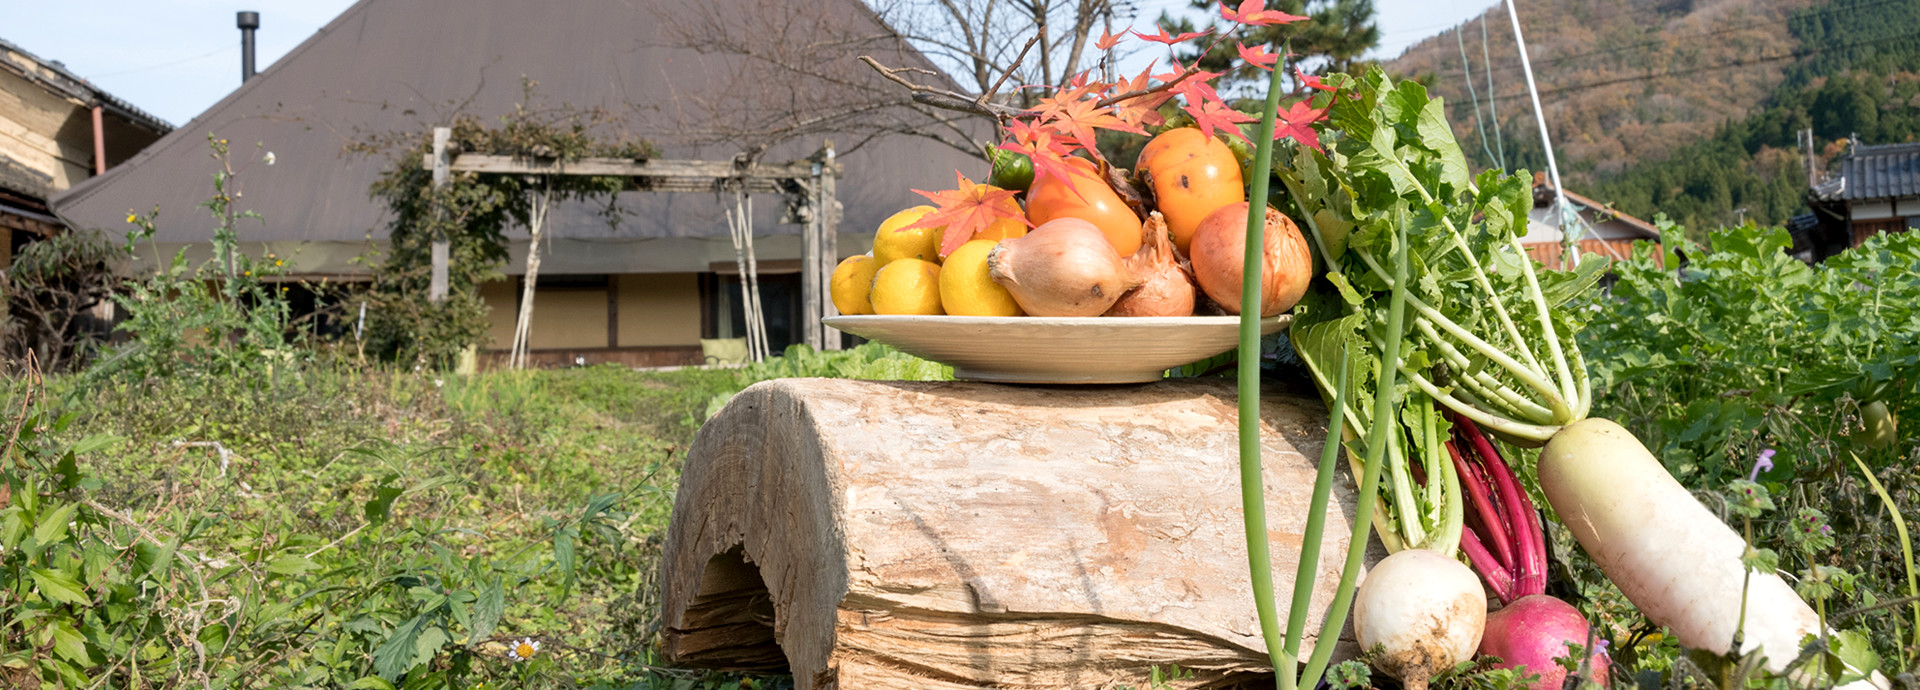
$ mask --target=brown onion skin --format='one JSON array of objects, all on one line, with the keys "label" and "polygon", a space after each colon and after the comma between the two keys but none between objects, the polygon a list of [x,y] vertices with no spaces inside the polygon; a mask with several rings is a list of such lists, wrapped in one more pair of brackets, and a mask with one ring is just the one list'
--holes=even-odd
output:
[{"label": "brown onion skin", "polygon": [[1193,315],[1196,301],[1196,289],[1189,271],[1177,258],[1166,219],[1157,211],[1151,213],[1143,226],[1142,246],[1126,263],[1131,273],[1142,282],[1140,286],[1128,292],[1106,312],[1106,316],[1129,317],[1177,317]]},{"label": "brown onion skin", "polygon": [[[1195,232],[1190,253],[1195,280],[1206,295],[1230,313],[1240,314],[1243,283],[1245,237],[1249,204],[1240,203],[1221,207],[1208,215]],[[1312,256],[1305,239],[1291,220],[1273,208],[1267,207],[1264,236],[1265,252],[1262,263],[1262,316],[1275,316],[1288,310],[1304,296],[1312,276]]]},{"label": "brown onion skin", "polygon": [[1001,241],[988,253],[987,264],[990,278],[1007,289],[1014,299],[1028,315],[1046,317],[1089,317],[1102,315],[1128,290],[1138,285],[1100,228],[1089,222],[1075,218],[1060,218],[1041,224],[1024,236]]}]

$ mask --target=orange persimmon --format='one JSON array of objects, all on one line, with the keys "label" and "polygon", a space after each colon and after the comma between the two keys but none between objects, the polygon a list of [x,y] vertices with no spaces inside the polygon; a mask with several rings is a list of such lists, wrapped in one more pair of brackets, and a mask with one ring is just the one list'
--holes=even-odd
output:
[{"label": "orange persimmon", "polygon": [[1067,186],[1053,177],[1038,176],[1028,191],[1027,212],[1029,220],[1037,226],[1059,218],[1075,218],[1086,221],[1099,228],[1121,256],[1131,256],[1141,246],[1141,219],[1100,176],[1094,162],[1082,158],[1070,157],[1067,162],[1072,171],[1072,187]]},{"label": "orange persimmon", "polygon": [[1189,250],[1195,230],[1208,215],[1222,206],[1246,202],[1244,182],[1238,160],[1226,144],[1192,126],[1166,130],[1148,143],[1138,158],[1137,167],[1144,179],[1150,182],[1156,196],[1156,208],[1165,216],[1175,244],[1183,253]]}]

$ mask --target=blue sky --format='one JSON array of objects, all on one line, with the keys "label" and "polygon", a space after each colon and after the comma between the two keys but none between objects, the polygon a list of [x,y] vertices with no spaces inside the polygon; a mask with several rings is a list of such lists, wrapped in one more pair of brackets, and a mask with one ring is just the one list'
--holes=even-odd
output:
[{"label": "blue sky", "polygon": [[[121,98],[172,123],[181,125],[239,85],[239,34],[234,22],[237,10],[261,12],[257,59],[263,70],[352,4],[345,0],[0,0],[0,37],[48,60],[64,62],[68,69]],[[1493,1],[1376,0],[1383,42],[1375,55],[1390,58],[1414,43],[1476,15],[1493,5]],[[1142,16],[1156,17],[1162,8],[1184,8],[1186,0],[1142,0]]]}]

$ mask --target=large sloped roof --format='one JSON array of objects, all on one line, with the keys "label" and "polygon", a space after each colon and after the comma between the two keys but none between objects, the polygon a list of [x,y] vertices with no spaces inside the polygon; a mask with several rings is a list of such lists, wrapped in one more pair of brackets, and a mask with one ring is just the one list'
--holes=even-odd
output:
[{"label": "large sloped roof", "polygon": [[[878,90],[866,87],[858,114],[830,121],[831,101],[847,82],[869,83],[878,77],[854,58],[867,53],[890,64],[930,69],[934,66],[895,38],[860,0],[555,0],[361,0],[268,69],[131,160],[52,199],[60,217],[79,227],[122,228],[128,211],[160,207],[159,242],[205,242],[211,222],[196,205],[212,193],[208,134],[231,141],[241,180],[237,207],[261,213],[265,225],[240,225],[243,240],[357,242],[384,234],[385,212],[367,193],[388,160],[345,152],[345,146],[385,132],[422,132],[463,112],[492,120],[526,100],[526,82],[536,83],[534,103],[606,109],[622,119],[609,127],[654,142],[664,158],[730,159],[743,149],[770,144],[762,160],[804,159],[830,137],[841,151],[842,232],[861,232],[920,199],[908,190],[948,187],[955,169],[977,176],[985,165],[950,146],[903,134],[872,136],[930,119],[901,92],[894,106],[876,102]],[[555,208],[550,228],[558,238],[633,239],[727,235],[720,204],[713,194],[627,193],[619,204],[630,213],[614,228],[592,207]],[[754,50],[781,41],[835,46],[830,59],[798,69],[780,59],[747,59],[725,45],[742,39]],[[773,224],[780,203],[757,203],[758,232],[795,232],[798,227]],[[984,123],[962,121],[959,128],[979,134]],[[800,122],[833,121],[830,132]],[[259,160],[266,150],[275,153],[273,166]],[[799,55],[773,48],[762,55]]]},{"label": "large sloped roof", "polygon": [[1849,154],[1841,163],[1842,177],[1845,181],[1841,195],[1848,200],[1865,200],[1897,197],[1920,196],[1920,142],[1871,146],[1854,146]]}]

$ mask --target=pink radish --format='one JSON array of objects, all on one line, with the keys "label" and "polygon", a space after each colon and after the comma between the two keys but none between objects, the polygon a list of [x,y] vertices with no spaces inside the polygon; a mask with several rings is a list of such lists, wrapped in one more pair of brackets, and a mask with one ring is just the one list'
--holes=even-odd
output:
[{"label": "pink radish", "polygon": [[[1491,441],[1467,417],[1453,416],[1455,438],[1445,443],[1465,489],[1472,517],[1462,535],[1462,545],[1470,563],[1505,607],[1489,614],[1479,653],[1500,658],[1496,668],[1524,668],[1540,678],[1530,686],[1535,690],[1560,689],[1567,671],[1554,660],[1570,655],[1569,644],[1585,647],[1600,645],[1589,639],[1589,624],[1575,607],[1545,594],[1547,555],[1543,528],[1532,503]],[[1604,684],[1609,663],[1605,653],[1591,649],[1589,663],[1594,681]]]},{"label": "pink radish", "polygon": [[[1603,572],[1650,621],[1670,628],[1685,646],[1725,655],[1739,630],[1742,636],[1741,654],[1761,650],[1769,670],[1782,673],[1799,652],[1803,638],[1821,633],[1819,616],[1775,573],[1753,573],[1749,581],[1741,560],[1748,543],[1681,486],[1645,447],[1617,423],[1593,417],[1565,426],[1547,443],[1538,461],[1538,481],[1550,505]],[[1843,687],[1888,687],[1887,679],[1876,672],[1870,678]],[[1741,625],[1743,590],[1747,592],[1743,629]]]},{"label": "pink radish", "polygon": [[[1598,638],[1589,643],[1589,622],[1572,606],[1556,598],[1542,594],[1533,594],[1521,598],[1489,614],[1479,653],[1501,658],[1500,668],[1525,667],[1527,673],[1538,675],[1539,679],[1530,686],[1536,690],[1560,689],[1568,672],[1557,660],[1569,657],[1572,651],[1568,644],[1599,647]],[[1597,649],[1589,649],[1589,679],[1604,686],[1610,662],[1605,653]]]}]

